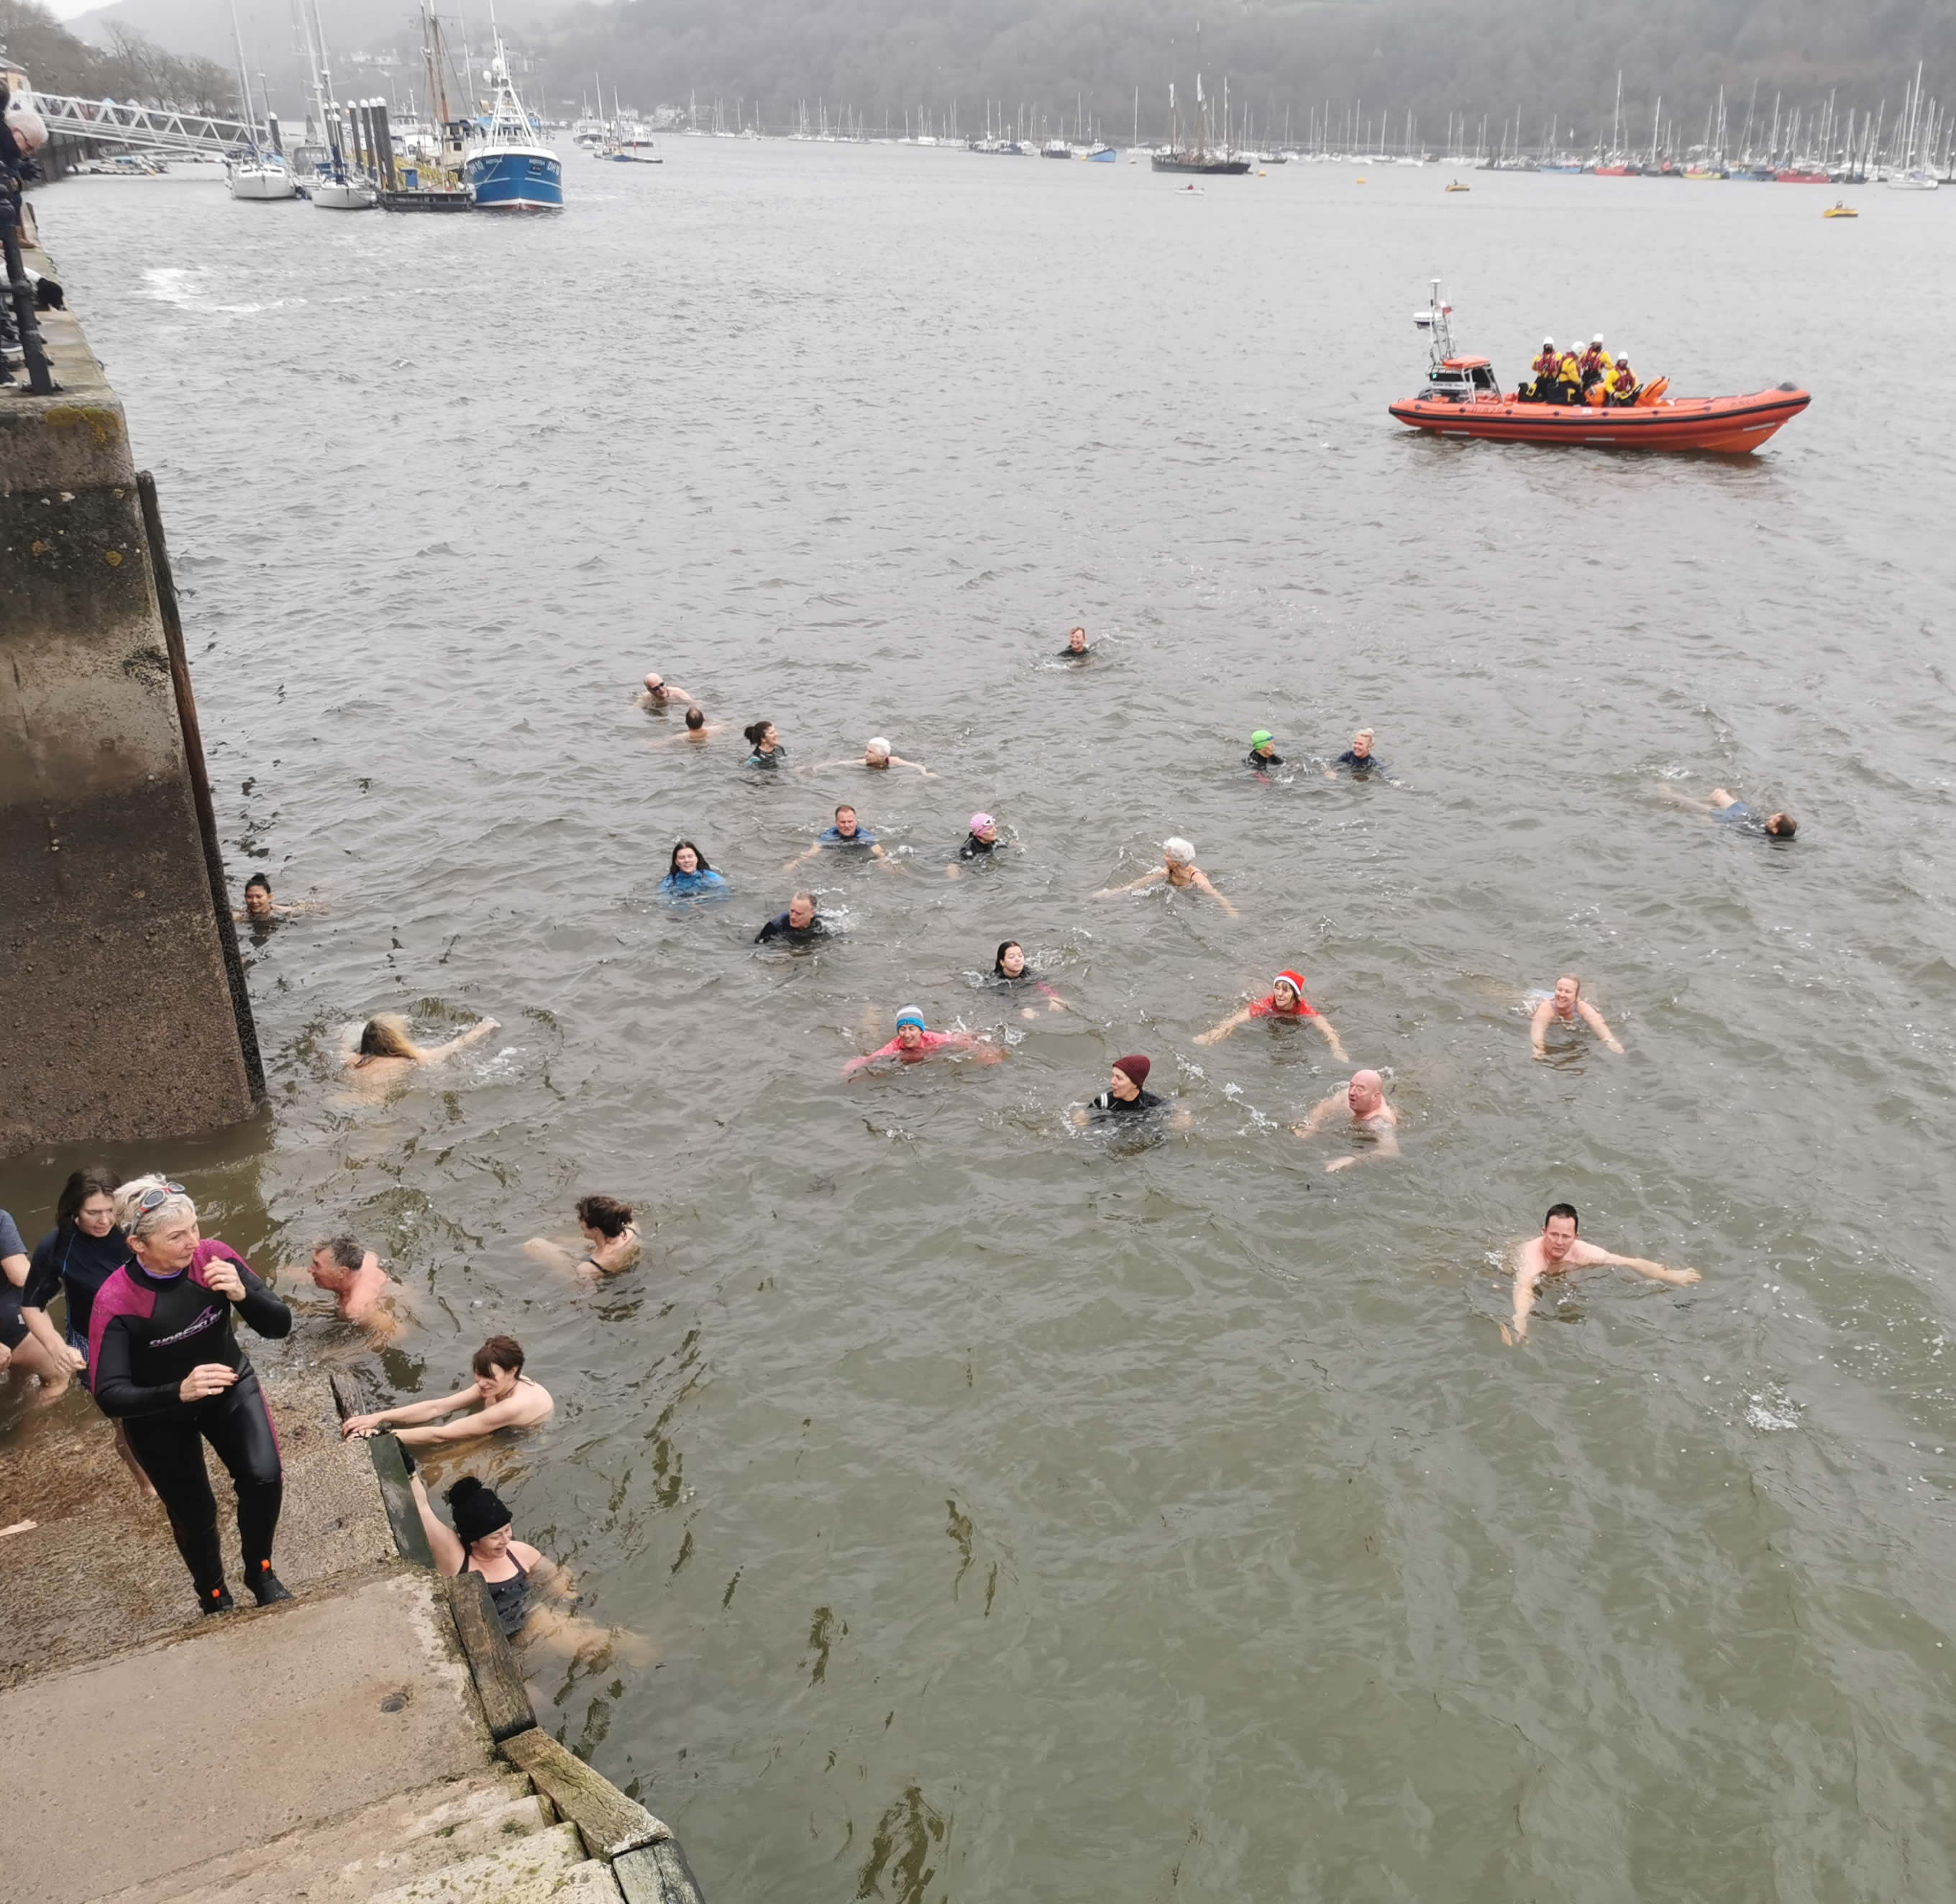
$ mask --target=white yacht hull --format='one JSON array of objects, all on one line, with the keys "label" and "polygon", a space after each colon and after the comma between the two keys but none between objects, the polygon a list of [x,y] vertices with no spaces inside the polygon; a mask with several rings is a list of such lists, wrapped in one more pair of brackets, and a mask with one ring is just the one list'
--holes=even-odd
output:
[{"label": "white yacht hull", "polygon": [[312,202],[323,209],[348,210],[371,209],[378,200],[376,188],[365,181],[350,179],[342,181],[320,178],[314,180],[310,189]]},{"label": "white yacht hull", "polygon": [[282,168],[248,165],[233,166],[227,179],[230,195],[235,199],[266,200],[289,199],[295,196],[297,188],[291,174]]}]

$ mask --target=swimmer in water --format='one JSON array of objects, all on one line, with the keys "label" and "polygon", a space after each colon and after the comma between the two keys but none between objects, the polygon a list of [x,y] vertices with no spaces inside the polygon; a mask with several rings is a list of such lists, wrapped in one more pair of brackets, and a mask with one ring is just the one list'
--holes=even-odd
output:
[{"label": "swimmer in water", "polygon": [[1087,640],[1087,632],[1084,627],[1076,626],[1070,631],[1067,647],[1058,651],[1057,658],[1076,661],[1090,657],[1092,651]]},{"label": "swimmer in water", "polygon": [[1307,1141],[1342,1111],[1349,1112],[1349,1127],[1354,1134],[1372,1140],[1371,1148],[1335,1159],[1326,1167],[1328,1173],[1349,1168],[1370,1158],[1383,1161],[1399,1158],[1396,1112],[1385,1102],[1381,1073],[1372,1069],[1356,1071],[1344,1090],[1327,1096],[1314,1105],[1304,1121],[1292,1127],[1295,1134]]},{"label": "swimmer in water", "polygon": [[1355,733],[1349,749],[1336,757],[1331,766],[1325,770],[1325,778],[1335,780],[1338,768],[1347,770],[1355,779],[1368,778],[1374,771],[1384,778],[1389,771],[1373,752],[1374,731],[1366,727]]},{"label": "swimmer in water", "polygon": [[439,1064],[500,1029],[499,1020],[486,1017],[460,1035],[436,1046],[422,1048],[414,1042],[407,1020],[399,1013],[382,1013],[367,1021],[351,1048],[342,1048],[342,1061],[356,1087],[366,1095],[376,1095],[415,1069]]},{"label": "swimmer in water", "polygon": [[864,853],[891,870],[901,870],[888,857],[874,834],[860,826],[855,808],[845,803],[835,807],[831,826],[821,833],[809,846],[785,863],[783,871],[790,870],[800,862],[819,857],[825,850]]},{"label": "swimmer in water", "polygon": [[819,914],[814,897],[806,891],[794,894],[788,909],[768,921],[759,931],[753,942],[757,944],[781,941],[790,944],[802,944],[833,935],[829,922]]},{"label": "swimmer in water", "polygon": [[1102,888],[1092,897],[1108,897],[1144,891],[1163,882],[1174,888],[1200,890],[1215,899],[1229,918],[1239,917],[1238,909],[1216,889],[1194,860],[1194,847],[1185,838],[1173,836],[1163,842],[1163,864],[1127,884]]},{"label": "swimmer in water", "polygon": [[275,903],[268,881],[263,875],[254,875],[248,881],[243,892],[243,909],[233,913],[234,920],[264,924],[276,919],[327,911],[326,906],[320,902],[309,901]]},{"label": "swimmer in water", "polygon": [[696,844],[689,840],[680,840],[673,849],[667,874],[661,879],[658,891],[662,897],[670,900],[724,898],[731,890],[724,876],[713,868]]},{"label": "swimmer in water", "polygon": [[[1046,1010],[1050,1012],[1071,1010],[1049,985],[1036,978],[1030,968],[1022,946],[1018,941],[1008,940],[999,944],[988,983],[1002,989],[1035,988],[1047,999]],[[1021,1017],[1029,1020],[1038,1017],[1038,1007],[1028,1005],[1020,1007]]]},{"label": "swimmer in water", "polygon": [[1625,1051],[1598,1008],[1579,998],[1580,979],[1576,974],[1565,974],[1557,979],[1553,992],[1535,1005],[1531,1018],[1530,1036],[1535,1058],[1541,1060],[1547,1056],[1546,1036],[1551,1024],[1573,1027],[1579,1023],[1587,1024],[1610,1051],[1620,1056]]},{"label": "swimmer in water", "polygon": [[970,1031],[929,1032],[920,1008],[907,1005],[896,1014],[896,1036],[875,1051],[850,1060],[842,1067],[842,1075],[847,1080],[867,1067],[892,1061],[904,1064],[916,1063],[948,1050],[967,1053],[976,1062],[988,1064],[999,1062],[1005,1053]]},{"label": "swimmer in water", "polygon": [[1077,1127],[1140,1121],[1167,1111],[1169,1127],[1185,1130],[1193,1121],[1187,1106],[1170,1107],[1167,1100],[1145,1089],[1153,1061],[1144,1054],[1131,1054],[1113,1061],[1107,1089],[1072,1111],[1071,1121]]},{"label": "swimmer in water", "polygon": [[1777,839],[1791,840],[1797,832],[1797,823],[1790,813],[1777,809],[1761,818],[1753,809],[1722,788],[1715,788],[1707,800],[1684,794],[1667,786],[1658,790],[1670,801],[1707,815],[1715,824],[1730,826],[1740,831]]},{"label": "swimmer in water", "polygon": [[632,1206],[601,1193],[580,1197],[575,1208],[582,1242],[568,1246],[547,1237],[532,1237],[524,1244],[525,1254],[547,1266],[594,1284],[633,1267],[640,1258],[641,1238]]},{"label": "swimmer in water", "polygon": [[870,738],[860,760],[848,759],[821,763],[819,767],[804,771],[822,771],[828,768],[857,765],[875,771],[886,771],[893,766],[911,768],[926,778],[938,777],[920,764],[894,755],[889,739],[881,736]]},{"label": "swimmer in water", "polygon": [[957,850],[955,859],[947,867],[947,877],[954,880],[961,877],[960,862],[987,861],[995,855],[1009,848],[1010,843],[1002,840],[994,817],[982,811],[971,815],[967,837]]},{"label": "swimmer in water", "polygon": [[405,1291],[383,1269],[377,1256],[349,1234],[323,1239],[315,1245],[306,1271],[314,1285],[332,1295],[336,1316],[361,1330],[371,1347],[380,1348],[397,1335],[402,1326],[398,1306],[404,1306]]},{"label": "swimmer in water", "polygon": [[744,764],[751,768],[774,770],[787,763],[787,750],[780,742],[774,723],[764,719],[749,724],[743,732],[752,751]]},{"label": "swimmer in water", "polygon": [[662,711],[675,705],[684,705],[691,708],[699,705],[693,696],[686,690],[667,682],[658,672],[649,672],[644,676],[643,686],[636,698],[639,705],[649,711]]},{"label": "swimmer in water", "polygon": [[1579,1240],[1579,1218],[1574,1206],[1562,1202],[1549,1208],[1541,1234],[1513,1247],[1513,1306],[1512,1322],[1500,1325],[1503,1342],[1510,1346],[1526,1341],[1529,1316],[1538,1286],[1543,1280],[1576,1268],[1605,1265],[1626,1267],[1648,1278],[1680,1287],[1696,1285],[1702,1278],[1696,1268],[1673,1268],[1652,1261],[1617,1254]]},{"label": "swimmer in water", "polygon": [[683,732],[664,737],[648,744],[661,746],[683,743],[702,744],[713,736],[726,731],[727,723],[708,723],[703,709],[696,704],[687,708]]},{"label": "swimmer in water", "polygon": [[1197,1035],[1194,1041],[1199,1045],[1213,1045],[1229,1037],[1235,1029],[1255,1018],[1267,1017],[1274,1022],[1308,1020],[1324,1038],[1335,1059],[1342,1064],[1351,1062],[1335,1028],[1307,1001],[1301,974],[1288,968],[1276,975],[1270,993],[1235,1011],[1208,1031]]},{"label": "swimmer in water", "polygon": [[[537,1426],[554,1414],[554,1400],[541,1385],[523,1373],[525,1353],[514,1338],[500,1335],[490,1337],[472,1357],[472,1382],[453,1394],[344,1418],[342,1423],[342,1439],[368,1438],[390,1430],[405,1446],[428,1447],[482,1438],[505,1429]],[[472,1411],[453,1420],[443,1420],[464,1410]]]},{"label": "swimmer in water", "polygon": [[1250,736],[1250,750],[1246,760],[1246,765],[1253,771],[1260,772],[1286,764],[1282,757],[1276,752],[1273,736],[1270,731],[1259,729]]}]

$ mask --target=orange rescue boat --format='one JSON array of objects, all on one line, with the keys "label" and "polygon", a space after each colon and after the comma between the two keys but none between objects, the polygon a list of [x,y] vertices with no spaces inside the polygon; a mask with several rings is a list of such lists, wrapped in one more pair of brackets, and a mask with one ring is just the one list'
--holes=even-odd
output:
[{"label": "orange rescue boat", "polygon": [[1431,333],[1432,364],[1425,392],[1390,406],[1391,415],[1409,426],[1439,435],[1595,448],[1746,453],[1756,448],[1811,402],[1810,393],[1790,383],[1743,396],[1673,399],[1664,396],[1668,381],[1660,380],[1642,391],[1633,405],[1568,405],[1521,401],[1518,394],[1504,395],[1487,358],[1455,355],[1450,333],[1451,307],[1442,302],[1436,280],[1429,310],[1416,314],[1415,323]]}]

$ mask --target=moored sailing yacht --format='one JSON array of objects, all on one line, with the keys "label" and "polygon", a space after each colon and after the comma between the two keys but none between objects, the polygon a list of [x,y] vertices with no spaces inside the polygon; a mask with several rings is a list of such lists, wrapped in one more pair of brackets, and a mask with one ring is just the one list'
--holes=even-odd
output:
[{"label": "moored sailing yacht", "polygon": [[[1169,91],[1170,131],[1168,147],[1150,156],[1153,170],[1159,172],[1242,175],[1251,170],[1250,159],[1232,156],[1226,145],[1211,147],[1208,104],[1204,95],[1201,77],[1197,74],[1197,121],[1194,144],[1185,146],[1181,135],[1173,83]],[[1227,123],[1227,93],[1226,80],[1225,115]]]},{"label": "moored sailing yacht", "polygon": [[258,128],[235,1],[230,11],[238,66],[239,92],[251,140],[248,147],[226,154],[227,187],[233,199],[263,200],[293,199],[297,194],[297,184],[268,125],[266,146],[260,146]]},{"label": "moored sailing yacht", "polygon": [[563,202],[560,161],[518,97],[511,79],[504,46],[498,36],[488,76],[494,90],[490,111],[481,128],[463,147],[463,175],[473,191],[475,206],[481,210],[560,210]]}]

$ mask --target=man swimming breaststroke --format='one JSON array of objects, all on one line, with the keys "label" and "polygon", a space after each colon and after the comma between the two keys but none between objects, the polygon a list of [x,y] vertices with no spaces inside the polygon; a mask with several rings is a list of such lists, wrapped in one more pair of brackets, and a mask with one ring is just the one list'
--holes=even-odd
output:
[{"label": "man swimming breaststroke", "polygon": [[1667,786],[1658,789],[1671,802],[1704,814],[1715,824],[1730,826],[1739,831],[1779,840],[1791,840],[1797,833],[1797,821],[1786,810],[1774,810],[1762,817],[1724,788],[1715,788],[1708,799],[1699,799]]},{"label": "man swimming breaststroke", "polygon": [[1090,657],[1092,651],[1087,640],[1087,632],[1084,627],[1076,626],[1070,631],[1067,646],[1058,652],[1057,658],[1071,660],[1080,660]]},{"label": "man swimming breaststroke", "polygon": [[1355,1072],[1343,1091],[1327,1096],[1314,1105],[1304,1121],[1292,1127],[1299,1139],[1310,1140],[1341,1111],[1348,1112],[1352,1133],[1371,1140],[1369,1148],[1333,1160],[1326,1167],[1328,1174],[1352,1168],[1368,1159],[1390,1160],[1399,1157],[1396,1112],[1385,1102],[1381,1073],[1368,1069]]},{"label": "man swimming breaststroke", "polygon": [[932,771],[919,763],[893,754],[891,742],[886,737],[874,736],[867,741],[862,757],[820,763],[805,771],[821,771],[828,768],[859,765],[873,771],[884,771],[894,766],[910,768],[925,777],[937,777]]},{"label": "man swimming breaststroke", "polygon": [[1215,899],[1229,917],[1239,917],[1238,909],[1216,888],[1195,861],[1193,844],[1181,837],[1171,837],[1163,843],[1163,864],[1134,881],[1124,884],[1103,887],[1091,896],[1097,898],[1144,891],[1163,882],[1177,890],[1198,889]]},{"label": "man swimming breaststroke", "polygon": [[1514,1248],[1513,1309],[1512,1322],[1500,1325],[1503,1342],[1511,1347],[1526,1340],[1529,1315],[1538,1287],[1544,1279],[1578,1268],[1604,1265],[1626,1267],[1647,1278],[1679,1287],[1693,1285],[1702,1279],[1696,1268],[1674,1268],[1648,1260],[1615,1253],[1579,1240],[1579,1218],[1574,1206],[1562,1202],[1549,1208],[1541,1233]]},{"label": "man swimming breaststroke", "polygon": [[[342,1424],[343,1438],[365,1438],[391,1430],[404,1445],[417,1447],[437,1446],[481,1438],[503,1429],[533,1426],[551,1417],[554,1401],[541,1385],[523,1373],[525,1356],[520,1344],[508,1335],[495,1335],[484,1343],[471,1359],[475,1381],[453,1395],[346,1417]],[[466,1409],[474,1411],[452,1422],[442,1419]]]},{"label": "man swimming breaststroke", "polygon": [[1305,998],[1303,976],[1289,968],[1277,973],[1269,994],[1237,1010],[1210,1030],[1196,1036],[1195,1043],[1210,1045],[1228,1038],[1235,1029],[1255,1018],[1267,1017],[1274,1022],[1307,1020],[1323,1036],[1334,1058],[1341,1064],[1351,1061],[1336,1029]]},{"label": "man swimming breaststroke", "polygon": [[1546,1037],[1551,1024],[1573,1028],[1578,1023],[1586,1023],[1610,1051],[1620,1056],[1625,1051],[1598,1008],[1579,998],[1580,979],[1576,974],[1565,974],[1557,979],[1553,992],[1536,1004],[1531,1017],[1530,1032],[1533,1054],[1538,1060],[1547,1057]]},{"label": "man swimming breaststroke", "polygon": [[396,1307],[405,1293],[386,1272],[376,1255],[350,1234],[342,1234],[317,1242],[308,1265],[308,1272],[314,1285],[333,1295],[336,1317],[360,1329],[373,1346],[378,1347],[394,1338],[402,1326]]},{"label": "man swimming breaststroke", "polygon": [[969,1030],[934,1032],[927,1030],[923,1014],[918,1007],[907,1005],[896,1014],[896,1036],[875,1051],[850,1059],[841,1067],[844,1078],[851,1078],[867,1067],[889,1062],[916,1063],[946,1051],[966,1053],[979,1063],[999,1063],[1005,1053]]},{"label": "man swimming breaststroke", "polygon": [[716,735],[727,731],[728,723],[708,723],[703,709],[696,704],[688,707],[682,732],[648,743],[660,746],[683,743],[702,744]]},{"label": "man swimming breaststroke", "polygon": [[1163,1121],[1168,1127],[1183,1130],[1192,1123],[1192,1116],[1186,1105],[1169,1106],[1167,1101],[1144,1088],[1152,1068],[1152,1060],[1142,1054],[1131,1054],[1113,1061],[1108,1089],[1072,1111],[1071,1121],[1076,1127],[1137,1123],[1168,1114]]},{"label": "man swimming breaststroke", "polygon": [[783,871],[787,871],[806,860],[817,858],[826,850],[864,852],[891,870],[903,870],[889,858],[874,834],[861,827],[855,808],[844,803],[834,808],[832,823],[805,850],[784,863]]},{"label": "man swimming breaststroke", "polygon": [[655,670],[644,676],[642,688],[636,697],[638,705],[648,711],[663,711],[675,705],[683,705],[690,709],[698,708],[699,703],[689,692],[666,680]]},{"label": "man swimming breaststroke", "polygon": [[819,913],[814,897],[806,891],[795,894],[787,909],[768,920],[758,932],[753,943],[759,944],[778,941],[792,944],[805,944],[834,935],[830,922]]}]

